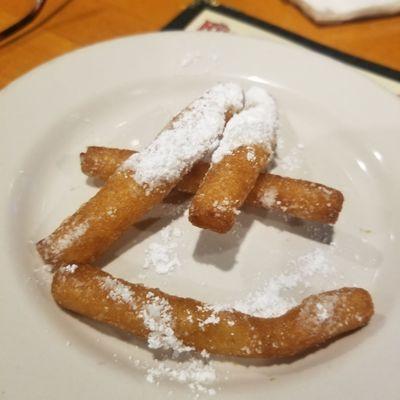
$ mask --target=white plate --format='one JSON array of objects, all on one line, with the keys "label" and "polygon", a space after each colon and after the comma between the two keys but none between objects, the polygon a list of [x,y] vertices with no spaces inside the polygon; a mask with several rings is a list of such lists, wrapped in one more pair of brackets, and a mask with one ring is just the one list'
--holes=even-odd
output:
[{"label": "white plate", "polygon": [[148,143],[173,114],[208,87],[220,80],[267,86],[277,99],[281,112],[283,142],[276,170],[289,175],[317,181],[342,190],[347,201],[333,234],[334,246],[311,239],[312,224],[292,226],[264,212],[250,210],[239,217],[242,227],[225,236],[203,232],[191,226],[183,216],[170,222],[185,233],[177,250],[183,266],[169,276],[162,276],[142,269],[146,249],[151,242],[160,241],[159,229],[171,220],[163,219],[133,230],[116,257],[109,257],[108,271],[134,281],[141,281],[179,295],[187,295],[212,302],[238,298],[289,266],[302,255],[320,251],[337,272],[327,278],[316,275],[306,293],[339,286],[356,284],[370,290],[375,300],[376,314],[369,326],[295,362],[275,365],[262,362],[215,361],[219,379],[215,387],[220,398],[329,399],[346,398],[395,399],[399,390],[400,285],[398,228],[400,224],[398,178],[400,170],[397,160],[400,142],[400,101],[340,64],[306,51],[293,50],[270,42],[218,34],[163,33],[126,38],[103,43],[74,52],[38,68],[7,87],[0,93],[1,171],[1,253],[1,395],[10,399],[102,399],[163,398],[168,394],[173,398],[187,398],[192,395],[187,386],[163,380],[158,386],[145,382],[145,371],[135,366],[133,360],[153,365],[152,354],[136,341],[115,331],[73,316],[58,309],[51,299],[33,243],[51,231],[96,190],[80,172],[78,153],[88,145],[128,146],[133,139],[139,139],[142,145]]}]

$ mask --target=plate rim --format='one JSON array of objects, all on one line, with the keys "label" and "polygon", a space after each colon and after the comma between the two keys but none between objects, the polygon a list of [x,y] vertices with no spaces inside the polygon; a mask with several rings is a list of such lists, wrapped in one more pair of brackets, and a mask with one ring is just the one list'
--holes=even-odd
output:
[{"label": "plate rim", "polygon": [[[109,44],[122,43],[127,40],[137,39],[139,37],[153,38],[154,36],[175,37],[177,33],[179,36],[183,35],[187,36],[198,35],[211,35],[220,37],[221,33],[198,33],[176,32],[161,33],[151,33],[143,35],[130,36],[97,43],[93,45],[87,46],[68,53],[60,57],[54,59],[47,63],[42,64],[16,80],[7,85],[0,93],[0,102],[16,89],[18,91],[18,85],[23,85],[34,75],[39,71],[45,71],[48,67],[57,63],[62,63],[68,57],[74,57],[82,52],[86,52],[87,49],[94,48],[98,49],[105,44]],[[327,57],[317,54],[313,54],[312,57],[322,58],[330,64],[333,62],[345,70],[353,76],[356,76],[364,82],[369,82],[369,86],[374,90],[378,89],[381,94],[392,96],[389,92],[387,92],[377,84],[371,81],[367,78],[358,74],[343,64],[335,60],[332,60]],[[280,47],[290,52],[303,53],[303,51],[299,49],[290,49],[283,45],[267,41],[268,45]],[[248,40],[261,43],[264,45],[266,41],[263,39],[238,37],[241,40]],[[399,110],[400,108],[400,101],[399,103]],[[2,178],[1,176],[0,181],[1,183]],[[396,101],[399,100],[395,97]]]}]

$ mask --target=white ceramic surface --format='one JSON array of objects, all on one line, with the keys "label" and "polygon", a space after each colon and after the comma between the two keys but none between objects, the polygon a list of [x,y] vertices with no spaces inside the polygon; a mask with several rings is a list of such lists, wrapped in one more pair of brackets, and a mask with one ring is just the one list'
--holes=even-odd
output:
[{"label": "white ceramic surface", "polygon": [[[80,173],[78,153],[90,144],[127,147],[137,138],[142,146],[150,141],[174,113],[216,81],[234,80],[247,88],[251,83],[268,87],[280,104],[282,141],[276,171],[288,175],[317,181],[342,190],[346,198],[343,211],[333,231],[310,224],[292,225],[263,211],[247,210],[239,216],[240,226],[226,236],[203,232],[189,224],[184,216],[147,221],[131,231],[113,256],[108,256],[106,270],[132,281],[139,281],[175,294],[189,296],[212,302],[232,299],[248,292],[286,268],[295,259],[319,248],[336,269],[335,277],[313,280],[306,293],[340,286],[357,284],[371,290],[376,306],[376,315],[368,327],[292,363],[270,365],[266,362],[215,361],[219,379],[216,385],[218,398],[287,399],[397,399],[399,391],[400,347],[399,196],[400,100],[338,63],[304,50],[300,51],[264,41],[220,34],[162,33],[120,39],[85,48],[43,65],[0,91],[0,181],[3,193],[0,200],[0,250],[2,270],[0,296],[1,318],[0,397],[6,399],[133,399],[190,398],[194,396],[185,385],[163,380],[158,386],[146,382],[144,370],[134,365],[133,359],[151,365],[153,355],[138,342],[128,336],[64,312],[54,304],[33,243],[50,232],[97,189]],[[177,251],[183,266],[169,276],[158,275],[142,268],[146,249],[151,242],[160,241],[159,229],[169,223],[182,230],[184,234]],[[334,245],[323,243],[318,237],[333,241]],[[286,157],[290,162],[289,169],[281,162]]]}]

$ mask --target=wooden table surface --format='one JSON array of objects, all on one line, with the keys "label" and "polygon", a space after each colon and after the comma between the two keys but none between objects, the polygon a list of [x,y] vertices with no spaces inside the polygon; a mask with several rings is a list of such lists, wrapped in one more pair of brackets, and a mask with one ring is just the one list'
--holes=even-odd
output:
[{"label": "wooden table surface", "polygon": [[[22,31],[6,41],[0,42],[0,88],[36,66],[62,54],[80,47],[100,41],[121,36],[159,30],[190,4],[193,0],[49,0],[37,19]],[[338,25],[318,26],[285,0],[221,0],[220,4],[237,9],[247,14],[274,24],[340,50],[400,71],[400,15],[382,18],[368,19]],[[0,30],[22,17],[34,0],[0,0]]]}]

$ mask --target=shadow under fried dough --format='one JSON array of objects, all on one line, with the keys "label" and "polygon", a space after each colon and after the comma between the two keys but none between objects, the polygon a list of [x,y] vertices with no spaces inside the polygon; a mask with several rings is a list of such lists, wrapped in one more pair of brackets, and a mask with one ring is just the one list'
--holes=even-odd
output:
[{"label": "shadow under fried dough", "polygon": [[[127,230],[110,248],[102,257],[96,260],[96,264],[103,267],[116,258],[128,251],[134,246],[139,244],[153,235],[159,232],[173,221],[183,215],[185,209],[184,205],[189,196],[178,192],[167,196],[166,202],[159,205],[150,213],[150,215]],[[168,209],[173,210],[172,215],[168,215]]]},{"label": "shadow under fried dough", "polygon": [[96,177],[87,177],[86,182],[87,185],[94,188],[99,189],[103,187],[104,185],[104,180],[101,179]]},{"label": "shadow under fried dough", "polygon": [[249,206],[246,206],[242,211],[253,216],[253,218],[267,226],[271,226],[282,231],[286,231],[303,237],[320,243],[330,245],[334,240],[336,245],[335,250],[335,254],[364,268],[375,269],[381,264],[384,255],[375,247],[371,244],[363,241],[358,237],[342,231],[335,237],[335,227],[331,225],[297,219],[275,211],[270,211]]},{"label": "shadow under fried dough", "polygon": [[236,223],[232,230],[224,234],[216,233],[209,230],[202,230],[201,232],[194,251],[193,256],[196,261],[205,264],[211,264],[222,270],[228,271],[232,269],[236,263],[236,258],[241,244],[254,221],[252,218],[240,215],[237,219]]},{"label": "shadow under fried dough", "polygon": [[164,203],[169,204],[181,205],[193,197],[191,194],[188,194],[183,192],[175,191],[171,191],[165,199],[164,198]]},{"label": "shadow under fried dough", "polygon": [[[221,234],[202,229],[193,254],[195,261],[205,264],[211,264],[225,271],[232,269],[236,263],[236,257],[241,244],[254,221],[258,220],[267,226],[271,226],[282,231],[286,231],[325,244],[330,244],[333,240],[334,228],[330,225],[290,218],[281,213],[245,206],[244,213],[252,216],[240,215],[233,229],[227,233]],[[183,215],[184,209],[177,209],[172,216],[161,215],[150,216],[134,225],[120,237],[112,246],[96,263],[103,267],[119,256],[169,225],[172,221]],[[185,195],[178,194],[168,197],[166,204],[160,205],[161,209],[155,210],[155,214],[163,214],[162,207],[180,207],[189,198]]]},{"label": "shadow under fried dough", "polygon": [[331,225],[314,222],[305,221],[276,212],[258,208],[247,206],[243,208],[243,214],[240,215],[233,229],[227,233],[223,234],[216,233],[208,230],[202,230],[193,254],[194,259],[198,262],[206,264],[211,264],[223,270],[227,271],[233,268],[236,263],[236,258],[241,244],[254,221],[257,220],[267,226],[272,226],[278,230],[285,231],[325,244],[329,244],[333,241],[334,233],[334,229]]},{"label": "shadow under fried dough", "polygon": [[133,246],[137,245],[159,231],[166,226],[170,224],[171,220],[159,218],[148,218],[131,227],[116,241],[113,244],[106,253],[101,256],[96,262],[97,266],[104,267],[112,261],[129,250]]},{"label": "shadow under fried dough", "polygon": [[[212,264],[221,269],[227,271],[233,268],[240,245],[255,219],[267,226],[272,226],[282,231],[287,231],[324,244],[329,244],[333,241],[334,229],[332,225],[315,222],[307,221],[288,216],[283,213],[249,206],[243,206],[243,213],[239,216],[235,225],[229,233],[221,234],[206,230],[202,230],[193,255],[196,261],[206,264]],[[158,207],[158,211],[164,207],[177,207],[177,211],[172,216],[158,215],[153,217],[154,213],[132,227],[118,240],[114,243],[107,253],[100,258],[97,263],[101,266],[105,266],[115,258],[159,231],[165,227],[173,220],[183,215],[184,209],[178,209],[193,196],[182,192],[172,191]],[[102,187],[104,183],[101,179],[93,178],[88,178],[87,183],[93,187]],[[247,217],[242,214],[249,214],[252,218]],[[218,253],[222,257],[217,257]]]},{"label": "shadow under fried dough", "polygon": [[334,226],[317,222],[305,221],[297,218],[291,217],[276,211],[270,211],[249,206],[246,206],[243,211],[244,212],[250,215],[255,219],[267,226],[271,226],[281,231],[285,231],[325,244],[331,244],[334,237]]}]

